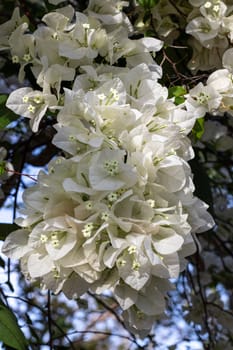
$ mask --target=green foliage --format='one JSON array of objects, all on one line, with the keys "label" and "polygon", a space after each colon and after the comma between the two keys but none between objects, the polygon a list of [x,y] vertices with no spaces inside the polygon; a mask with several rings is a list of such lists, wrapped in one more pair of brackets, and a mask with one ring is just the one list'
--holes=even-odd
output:
[{"label": "green foliage", "polygon": [[146,9],[150,9],[152,8],[159,3],[159,0],[138,0],[139,5]]},{"label": "green foliage", "polygon": [[6,171],[5,166],[5,162],[4,161],[0,161],[0,176],[4,174]]},{"label": "green foliage", "polygon": [[17,322],[17,320],[15,316],[9,308],[5,306],[1,301],[0,304],[0,341],[2,341],[4,345],[10,346],[12,348],[18,350],[24,350],[28,349],[28,343],[26,339]]},{"label": "green foliage", "polygon": [[168,89],[168,96],[169,98],[173,98],[174,96],[174,101],[176,105],[178,105],[184,102],[185,100],[184,96],[187,92],[185,88],[182,86],[173,86]]},{"label": "green foliage", "polygon": [[5,106],[8,96],[9,95],[0,95],[0,130],[2,130],[9,124],[13,121],[19,118],[18,115],[17,115],[11,111]]},{"label": "green foliage", "polygon": [[182,96],[186,93],[186,89],[182,86],[173,86],[168,89],[169,93],[169,97],[168,95],[169,98],[173,97],[177,97]]},{"label": "green foliage", "polygon": [[204,132],[204,121],[205,121],[204,117],[197,119],[195,124],[192,130],[192,134],[194,138],[195,141],[200,140]]}]

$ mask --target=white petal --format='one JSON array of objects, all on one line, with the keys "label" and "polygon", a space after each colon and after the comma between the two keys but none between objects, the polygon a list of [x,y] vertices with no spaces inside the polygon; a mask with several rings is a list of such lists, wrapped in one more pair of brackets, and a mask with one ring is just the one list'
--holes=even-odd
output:
[{"label": "white petal", "polygon": [[139,294],[137,299],[136,302],[137,307],[144,313],[148,315],[155,315],[163,313],[165,309],[165,301],[164,297],[160,291],[156,288],[151,289],[146,295],[141,295]]},{"label": "white petal", "polygon": [[137,298],[137,291],[133,289],[126,285],[117,285],[114,291],[116,299],[120,305],[123,310],[125,310],[134,305]]},{"label": "white petal", "polygon": [[54,266],[53,262],[48,254],[44,256],[38,253],[34,253],[36,254],[31,254],[28,259],[28,271],[31,277],[34,278],[40,277],[50,272]]},{"label": "white petal", "polygon": [[64,238],[61,239],[59,243],[59,245],[56,249],[52,244],[52,242],[48,241],[45,246],[48,253],[51,257],[53,260],[57,260],[63,257],[69,253],[75,245],[77,240],[75,235],[70,233],[66,233],[64,237]]},{"label": "white petal", "polygon": [[89,284],[78,275],[76,273],[72,273],[65,282],[62,288],[63,293],[70,299],[79,297],[80,296],[86,292],[87,292],[88,288],[89,288]]},{"label": "white petal", "polygon": [[20,229],[10,233],[7,237],[2,247],[2,252],[10,258],[15,259],[19,259],[29,252],[31,251],[31,247],[28,246],[29,231],[25,229]]},{"label": "white petal", "polygon": [[165,255],[170,254],[179,250],[181,247],[184,241],[184,240],[180,235],[174,234],[174,235],[162,239],[157,241],[154,241],[153,244],[156,250],[159,254]]}]

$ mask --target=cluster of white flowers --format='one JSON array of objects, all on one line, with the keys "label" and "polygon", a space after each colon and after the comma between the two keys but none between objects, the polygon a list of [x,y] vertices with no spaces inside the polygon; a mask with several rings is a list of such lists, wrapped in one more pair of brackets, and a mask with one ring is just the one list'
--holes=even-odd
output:
[{"label": "cluster of white flowers", "polygon": [[211,74],[209,76],[205,85],[201,82],[197,84],[194,88],[190,90],[186,97],[187,97],[185,102],[187,110],[192,113],[197,117],[203,117],[206,113],[222,115],[227,112],[233,116],[233,48],[229,48],[231,49],[226,50],[222,58],[222,64],[223,68],[215,71]]},{"label": "cluster of white flowers", "polygon": [[[154,38],[129,39],[130,24],[119,8],[124,2],[92,0],[84,13],[75,12],[70,6],[48,14],[42,19],[44,23],[32,35],[26,32],[27,24],[21,23],[8,38],[13,61],[21,64],[20,75],[28,62],[41,90],[35,91],[30,88],[22,88],[10,93],[7,106],[19,114],[30,118],[32,129],[37,132],[41,120],[47,109],[58,111],[55,137],[52,142],[63,151],[65,156],[50,161],[47,174],[41,171],[36,185],[26,190],[23,196],[25,208],[16,222],[22,228],[8,235],[2,250],[8,257],[20,259],[23,272],[31,280],[39,280],[41,284],[57,293],[62,290],[68,297],[80,296],[89,289],[98,294],[110,289],[123,311],[122,315],[128,328],[142,336],[148,333],[155,319],[164,313],[167,292],[171,287],[169,279],[178,277],[185,266],[185,258],[196,251],[195,233],[207,230],[213,225],[212,218],[208,213],[206,204],[193,195],[194,189],[191,170],[187,161],[193,157],[193,151],[188,136],[199,114],[184,105],[176,106],[172,99],[168,99],[168,90],[157,81],[162,71],[149,53],[157,51],[162,47],[162,42]],[[68,82],[68,87],[64,87],[63,81]]]},{"label": "cluster of white flowers", "polygon": [[165,41],[167,45],[173,44],[181,36],[182,38],[180,42],[183,43],[188,39],[183,37],[185,31],[190,37],[188,40],[188,47],[192,48],[192,57],[188,63],[188,67],[194,74],[199,70],[206,71],[222,67],[222,57],[225,51],[232,46],[233,40],[233,10],[232,1],[228,0],[191,0],[187,1],[181,0],[174,1],[166,0],[159,0],[151,9],[151,17],[146,21],[144,20],[145,12],[139,10],[139,15],[136,21],[136,27],[138,31],[145,32],[150,26],[151,20],[154,29],[160,38]]},{"label": "cluster of white flowers", "polygon": [[232,2],[227,0],[223,1],[219,0],[189,0],[189,3],[193,6],[193,10],[190,13],[187,19],[186,33],[192,35],[194,39],[189,42],[193,49],[193,55],[188,67],[194,71],[201,70],[206,70],[220,68],[222,62],[221,58],[224,53],[233,43],[233,9]]}]

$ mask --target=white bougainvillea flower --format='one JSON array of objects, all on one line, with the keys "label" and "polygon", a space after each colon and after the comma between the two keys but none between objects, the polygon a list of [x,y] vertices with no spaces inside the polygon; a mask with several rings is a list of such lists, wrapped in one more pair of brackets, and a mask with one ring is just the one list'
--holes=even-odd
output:
[{"label": "white bougainvillea flower", "polygon": [[[82,295],[89,290],[90,284],[88,283],[77,274],[73,271],[69,274],[67,279],[67,275],[65,276],[61,287],[59,291],[58,292],[62,290],[63,293],[70,299],[75,299],[80,295]],[[44,284],[47,285],[49,284],[47,282],[44,278]],[[50,280],[54,281],[54,279],[52,275],[50,279]],[[53,288],[50,289],[54,290]]]},{"label": "white bougainvillea flower", "polygon": [[184,187],[186,183],[186,179],[185,168],[183,162],[180,158],[175,155],[170,155],[163,160],[158,164],[157,177],[157,181],[162,185],[168,188],[169,192],[175,192],[180,190]]},{"label": "white bougainvillea flower", "polygon": [[220,69],[210,74],[210,75],[207,80],[207,85],[213,87],[215,90],[224,95],[231,91],[233,87],[232,75],[230,74],[228,69]]},{"label": "white bougainvillea flower", "polygon": [[38,252],[30,253],[28,257],[27,264],[28,271],[31,277],[32,278],[36,278],[41,277],[47,274],[53,270],[54,269],[55,271],[55,265],[53,261],[49,255],[42,251],[43,252]]},{"label": "white bougainvillea flower", "polygon": [[41,120],[45,114],[48,108],[56,109],[57,101],[56,97],[51,94],[45,94],[40,91],[34,90],[31,88],[21,88],[12,92],[9,96],[7,101],[6,106],[17,114],[25,117],[30,119],[30,123],[31,127],[34,132],[38,131],[39,125]]},{"label": "white bougainvillea flower", "polygon": [[[74,16],[75,12],[73,7],[71,6],[66,6],[61,8],[57,8],[56,11],[51,12],[44,15],[42,19],[43,23],[46,23],[49,28],[54,30],[54,33],[58,33],[57,34],[61,31],[68,30],[72,28],[73,28],[74,24],[72,26],[71,23],[70,23]],[[55,34],[55,39],[57,39],[56,35]]]},{"label": "white bougainvillea flower", "polygon": [[[205,204],[193,195],[195,189],[192,179],[192,173],[188,163],[194,154],[188,134],[192,129],[197,118],[204,116],[206,112],[229,109],[232,103],[232,76],[227,74],[231,68],[231,51],[227,52],[224,57],[225,69],[211,74],[205,85],[200,83],[185,95],[185,102],[177,106],[172,98],[168,98],[168,90],[158,82],[162,75],[162,70],[152,56],[164,46],[159,39],[147,37],[132,40],[129,35],[132,29],[128,19],[121,9],[127,2],[109,0],[101,1],[92,0],[84,13],[77,12],[70,6],[63,7],[44,16],[42,23],[34,32],[29,34],[27,24],[18,24],[9,38],[12,59],[21,64],[21,74],[28,63],[39,86],[38,90],[23,87],[12,92],[7,101],[7,106],[21,116],[29,118],[32,130],[37,131],[41,120],[48,111],[56,112],[55,136],[52,141],[61,151],[64,156],[52,159],[48,164],[48,172],[40,171],[37,183],[24,191],[23,200],[25,206],[16,222],[21,228],[10,234],[4,242],[2,250],[8,257],[20,259],[22,271],[30,279],[38,282],[55,293],[63,292],[69,297],[79,297],[89,289],[98,294],[108,289],[119,302],[126,327],[135,334],[147,335],[155,320],[163,315],[166,305],[167,292],[172,288],[169,279],[176,278],[185,267],[185,258],[196,251],[195,234],[213,227],[213,222]],[[218,64],[218,55],[212,58],[210,53],[228,48],[228,39],[220,36],[226,6],[220,1],[216,6],[203,0],[198,2],[192,14],[187,30],[193,43],[193,71]],[[221,149],[229,149],[230,143],[214,136]],[[59,0],[51,0],[51,4],[60,4]]]},{"label": "white bougainvillea flower", "polygon": [[227,38],[222,37],[224,38],[216,38],[214,39],[215,43],[215,46],[214,46],[209,49],[203,46],[200,42],[193,38],[192,37],[189,41],[189,45],[192,47],[193,53],[192,57],[188,64],[188,68],[194,73],[198,71],[199,70],[204,71],[212,69],[220,68],[222,67],[222,63],[221,58],[228,46],[228,42]]},{"label": "white bougainvillea flower", "polygon": [[229,39],[232,44],[233,40],[233,15],[229,15],[229,16],[223,18],[222,23],[223,21],[223,29],[229,34],[227,34]]},{"label": "white bougainvillea flower", "polygon": [[158,72],[159,72],[160,68],[155,62],[152,58],[151,53],[153,53],[157,52],[161,50],[163,46],[163,42],[160,40],[153,38],[147,37],[142,38],[137,40],[134,40],[131,44],[131,50],[124,56],[126,56],[126,60],[129,67],[133,67],[143,62],[154,67],[153,69]]},{"label": "white bougainvillea flower", "polygon": [[28,244],[28,240],[30,232],[29,230],[25,229],[19,229],[8,235],[4,243],[4,249],[6,255],[9,251],[13,259],[19,259],[23,257],[26,254],[32,251],[32,249]]},{"label": "white bougainvillea flower", "polygon": [[133,68],[127,73],[124,75],[122,75],[122,79],[125,85],[127,93],[129,97],[129,101],[132,107],[141,110],[147,105],[155,105],[162,102],[166,100],[168,93],[166,88],[161,86],[157,81],[157,76],[149,69],[148,65],[143,63]]},{"label": "white bougainvillea flower", "polygon": [[[41,72],[42,68],[44,72],[52,65],[65,65],[66,59],[59,55],[59,44],[60,42],[57,37],[61,33],[55,29],[48,27],[44,26],[40,26],[34,33],[35,41],[35,50],[37,57],[35,64],[31,68],[31,69],[36,79]],[[59,26],[59,20],[55,23]]]},{"label": "white bougainvillea flower", "polygon": [[83,58],[90,59],[90,64],[94,58],[98,56],[99,51],[102,52],[101,49],[106,54],[104,47],[108,45],[108,40],[106,32],[103,28],[100,28],[99,22],[93,18],[89,18],[84,14],[76,11],[76,22],[73,30],[69,32],[69,35],[64,36],[62,41],[59,42],[59,54],[64,57],[74,60],[82,60]]},{"label": "white bougainvillea flower", "polygon": [[123,6],[128,6],[128,2],[126,1],[120,1],[106,0],[108,1],[100,0],[102,1],[96,0],[90,0],[87,9],[85,10],[87,14],[98,19],[106,25],[120,25],[124,24],[128,27],[130,27],[131,26],[128,18],[122,11]]},{"label": "white bougainvillea flower", "polygon": [[75,245],[77,240],[76,232],[73,227],[68,227],[69,218],[63,217],[57,217],[55,218],[46,220],[45,222],[41,222],[35,226],[30,234],[28,242],[29,246],[39,250],[43,247],[47,252],[47,254],[51,257],[53,261],[59,260],[69,253]]},{"label": "white bougainvillea flower", "polygon": [[105,190],[115,191],[121,188],[128,188],[132,186],[136,183],[137,179],[137,175],[133,167],[127,163],[127,155],[124,151],[116,150],[111,150],[105,149],[101,151],[95,153],[90,163],[89,174],[89,179],[91,187],[96,190],[107,191]]},{"label": "white bougainvillea flower", "polygon": [[197,118],[203,117],[204,116],[206,112],[214,112],[217,110],[221,103],[222,97],[216,89],[210,85],[211,86],[204,86],[203,83],[198,83],[194,88],[190,90],[186,100],[185,103],[188,112],[192,112]]},{"label": "white bougainvillea flower", "polygon": [[109,106],[121,105],[125,105],[126,101],[126,94],[125,87],[123,83],[119,78],[115,78],[115,79],[104,82],[101,86],[93,91],[91,91],[87,92],[86,96],[86,100],[89,105],[95,106],[101,108],[101,113],[103,109]]},{"label": "white bougainvillea flower", "polygon": [[196,116],[192,113],[190,113],[186,112],[188,111],[175,109],[174,111],[171,111],[171,119],[173,123],[174,123],[181,128],[180,131],[181,132],[182,132],[186,135],[188,135],[192,129],[194,125],[196,120]]},{"label": "white bougainvillea flower", "polygon": [[233,48],[229,48],[231,49],[226,50],[222,57],[222,59],[223,67],[227,69],[231,72],[233,72],[233,66],[232,62],[233,52]]},{"label": "white bougainvillea flower", "polygon": [[22,24],[24,23],[28,23],[28,19],[26,16],[22,16],[21,18],[20,14],[19,7],[15,7],[14,12],[13,10],[12,16],[10,20],[6,22],[1,24],[0,27],[1,36],[0,39],[0,51],[5,50],[10,48],[9,38],[14,30]]},{"label": "white bougainvillea flower", "polygon": [[221,23],[220,21],[223,19],[226,14],[227,10],[227,7],[224,2],[220,1],[214,2],[216,1],[206,1],[200,8],[200,13],[209,20],[212,21]]},{"label": "white bougainvillea flower", "polygon": [[154,61],[151,56],[150,52],[156,52],[160,50],[164,43],[160,40],[153,38],[146,37],[141,39],[133,40],[128,39],[128,34],[126,28],[120,27],[115,30],[109,33],[109,38],[108,59],[111,65],[117,62],[121,57],[126,57],[127,65],[131,68],[143,62],[149,64],[158,66]]},{"label": "white bougainvillea flower", "polygon": [[48,68],[48,64],[47,60],[43,60],[44,64],[43,67],[37,77],[37,84],[41,86],[42,89],[43,87],[43,92],[46,94],[51,94],[51,89],[55,90],[54,96],[55,94],[59,99],[61,86],[62,81],[71,81],[74,79],[75,73],[75,69],[61,65],[62,64],[54,64],[49,67]]},{"label": "white bougainvillea flower", "polygon": [[188,24],[186,28],[186,34],[190,34],[196,38],[203,46],[205,46],[209,48],[211,44],[211,40],[215,38],[218,34],[218,30],[219,24],[215,22],[213,23],[208,21],[206,18],[202,17],[197,17],[188,23]]},{"label": "white bougainvillea flower", "polygon": [[[117,300],[121,306],[124,311],[123,316],[126,323],[126,327],[131,331],[137,334],[142,337],[145,337],[148,331],[146,330],[151,328],[154,322],[154,316],[152,316],[152,313],[158,317],[163,315],[165,306],[164,299],[164,295],[167,291],[171,289],[171,284],[165,279],[161,279],[157,277],[152,277],[146,286],[139,292],[135,295],[134,290],[127,286],[127,288],[124,284],[120,283],[115,287],[114,292]],[[157,296],[153,299],[152,301],[151,296]],[[124,302],[127,301],[127,304]]]},{"label": "white bougainvillea flower", "polygon": [[[24,69],[27,65],[33,62],[35,58],[35,54],[34,37],[32,34],[27,33],[28,27],[28,23],[24,22],[14,30],[9,39],[9,43],[11,51],[12,61],[14,63],[18,63],[20,64],[20,68],[18,77],[20,82],[22,82],[24,78],[25,74]],[[20,41],[20,46],[19,44]]]},{"label": "white bougainvillea flower", "polygon": [[[76,127],[70,126],[62,126],[59,124],[56,125],[55,128],[57,132],[53,139],[53,144],[67,152],[71,155],[77,155],[77,154],[85,156],[85,154],[90,152],[91,148],[98,149],[103,144],[104,137],[101,133],[97,134],[98,133],[93,132],[84,126],[80,121],[76,121]],[[78,133],[76,132],[78,127]],[[78,126],[79,123],[79,128]]]}]

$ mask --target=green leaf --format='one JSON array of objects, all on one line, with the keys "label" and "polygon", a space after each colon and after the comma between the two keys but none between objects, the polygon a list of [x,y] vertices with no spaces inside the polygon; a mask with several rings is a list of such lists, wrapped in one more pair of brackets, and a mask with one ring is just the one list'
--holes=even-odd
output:
[{"label": "green leaf", "polygon": [[4,161],[0,161],[0,176],[4,174],[6,171],[5,166],[5,162]]},{"label": "green leaf", "polygon": [[19,118],[20,117],[6,107],[5,105],[8,98],[8,95],[0,95],[0,130],[4,129],[8,124],[15,120]]},{"label": "green leaf", "polygon": [[174,98],[174,101],[177,106],[185,101],[184,95],[186,94],[186,89],[182,86],[173,86],[168,89],[168,98]]},{"label": "green leaf", "polygon": [[144,8],[146,9],[150,9],[157,5],[159,2],[159,0],[138,0],[138,4]]},{"label": "green leaf", "polygon": [[196,121],[194,126],[192,130],[192,133],[195,139],[195,141],[200,140],[204,132],[204,117],[200,118],[199,117]]},{"label": "green leaf", "polygon": [[177,97],[183,96],[187,93],[186,89],[182,86],[173,86],[168,89],[168,98]]},{"label": "green leaf", "polygon": [[12,347],[13,349],[20,350],[24,350],[28,349],[28,343],[26,339],[17,322],[17,320],[13,312],[2,303],[0,303],[0,341],[2,341],[4,345]]},{"label": "green leaf", "polygon": [[8,95],[0,95],[0,105],[5,105],[6,101],[7,101]]},{"label": "green leaf", "polygon": [[185,100],[186,99],[182,96],[178,96],[174,98],[176,99],[174,101],[176,105],[182,104]]},{"label": "green leaf", "polygon": [[20,116],[18,116],[12,112],[8,111],[3,114],[2,114],[0,110],[0,130],[2,130],[9,124],[13,121],[17,119]]},{"label": "green leaf", "polygon": [[5,239],[8,235],[9,234],[13,231],[18,229],[19,227],[15,224],[11,223],[13,224],[5,223],[0,223],[0,240],[5,240]]}]

